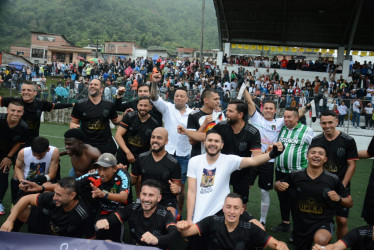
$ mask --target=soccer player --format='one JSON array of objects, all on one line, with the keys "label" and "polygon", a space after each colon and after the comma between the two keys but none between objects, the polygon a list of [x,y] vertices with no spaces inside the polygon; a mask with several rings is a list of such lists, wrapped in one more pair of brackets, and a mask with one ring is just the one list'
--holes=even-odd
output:
[{"label": "soccer player", "polygon": [[24,136],[28,128],[28,125],[21,118],[24,112],[24,106],[22,102],[18,100],[12,100],[8,105],[6,114],[0,114],[0,215],[4,215],[5,211],[4,207],[2,203],[3,199],[8,188],[8,179],[10,167],[14,164],[17,152],[21,146],[21,145],[25,143],[25,138]]},{"label": "soccer player", "polygon": [[150,140],[152,132],[158,125],[156,120],[149,114],[152,109],[152,105],[149,97],[141,96],[138,101],[137,106],[137,111],[130,112],[125,114],[117,129],[116,133],[115,138],[119,146],[117,153],[117,161],[125,165],[133,164],[138,155],[149,150],[150,146]]},{"label": "soccer player", "polygon": [[[252,125],[246,122],[248,111],[247,105],[243,102],[238,100],[234,100],[229,103],[226,113],[227,121],[220,122],[211,129],[223,136],[223,147],[221,152],[224,154],[231,154],[243,157],[249,157],[261,154],[261,140],[259,131]],[[250,178],[250,167],[239,171],[235,171],[231,174],[230,183],[233,187],[233,191],[242,197],[244,205],[244,209],[246,209],[246,205],[248,201]],[[261,181],[265,181],[262,178]]]},{"label": "soccer player", "polygon": [[206,236],[207,240],[207,245],[206,249],[248,249],[256,247],[264,248],[268,247],[272,249],[288,249],[287,245],[283,242],[281,242],[270,236],[263,230],[251,222],[240,221],[240,216],[244,213],[243,202],[240,195],[235,193],[229,193],[225,199],[223,207],[223,216],[216,216],[218,215],[209,216],[194,224],[189,224],[188,221],[179,221],[177,224],[178,231],[180,231],[182,236],[186,237],[195,235]]},{"label": "soccer player", "polygon": [[54,192],[27,195],[21,198],[13,208],[10,215],[0,228],[0,230],[9,232],[13,230],[14,222],[18,219],[24,223],[28,222],[31,218],[31,210],[36,208],[38,215],[42,216],[43,220],[34,221],[32,226],[35,228],[37,233],[70,237],[85,238],[95,238],[94,219],[92,210],[83,199],[78,198],[76,181],[71,177],[65,177],[58,182],[54,189]]},{"label": "soccer player", "polygon": [[176,227],[176,222],[171,212],[161,205],[159,203],[161,199],[161,191],[162,187],[156,180],[148,179],[142,183],[140,195],[141,204],[133,203],[119,208],[106,219],[97,221],[96,226],[99,229],[105,229],[107,230],[116,225],[123,223],[126,219],[129,224],[130,232],[136,244],[148,246],[153,246],[165,249],[169,248],[178,235],[178,231]]},{"label": "soccer player", "polygon": [[352,207],[353,201],[350,195],[336,175],[330,173],[323,168],[323,164],[327,161],[327,152],[324,145],[317,144],[313,144],[309,147],[307,155],[308,165],[306,169],[294,172],[287,176],[283,179],[275,183],[275,190],[282,193],[291,187],[293,194],[293,208],[292,212],[293,218],[293,231],[294,249],[311,249],[313,241],[317,244],[326,245],[331,240],[334,227],[334,223],[333,218],[339,205],[346,207]]},{"label": "soccer player", "polygon": [[181,192],[180,179],[181,181],[181,171],[180,166],[176,159],[165,150],[165,146],[168,142],[168,133],[166,129],[158,126],[152,133],[150,142],[151,144],[151,150],[147,152],[140,154],[134,164],[131,175],[132,184],[136,183],[140,176],[142,182],[148,179],[156,179],[162,186],[162,197],[160,204],[164,206],[171,211],[174,216],[176,215],[176,210],[177,204],[176,195]]},{"label": "soccer player", "polygon": [[[337,175],[342,182],[344,187],[350,192],[350,181],[356,169],[356,160],[358,160],[358,154],[355,140],[347,134],[336,129],[338,122],[337,114],[330,110],[321,113],[320,122],[323,132],[312,139],[312,144],[317,143],[325,146],[327,150],[327,157],[328,159],[324,165],[325,170]],[[336,218],[337,228],[336,233],[338,240],[348,232],[348,225],[347,221],[349,213],[349,208],[341,206],[336,212]]]},{"label": "soccer player", "polygon": [[85,138],[84,133],[79,129],[71,129],[66,131],[64,135],[65,141],[65,147],[66,151],[61,152],[60,155],[61,156],[68,154],[70,156],[71,160],[72,167],[70,171],[69,176],[75,177],[79,177],[85,174],[90,170],[93,163],[97,161],[101,154],[98,149],[88,144],[84,144]]},{"label": "soccer player", "polygon": [[81,128],[86,137],[85,143],[90,144],[90,145],[99,149],[102,154],[106,152],[116,154],[117,148],[112,136],[109,121],[111,120],[117,126],[123,118],[117,115],[115,108],[114,103],[102,98],[103,85],[99,79],[93,79],[90,83],[88,88],[89,94],[88,98],[79,100],[74,106],[71,116],[70,128]]}]

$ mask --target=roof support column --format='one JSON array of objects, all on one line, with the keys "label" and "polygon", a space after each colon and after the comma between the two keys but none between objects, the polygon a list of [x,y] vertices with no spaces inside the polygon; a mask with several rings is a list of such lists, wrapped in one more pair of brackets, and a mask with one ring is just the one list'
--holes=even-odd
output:
[{"label": "roof support column", "polygon": [[346,58],[344,59],[348,60],[349,58],[350,53],[356,30],[359,19],[361,12],[362,7],[363,5],[363,1],[365,0],[359,0],[359,2],[355,11],[354,19],[352,25],[351,34],[350,32],[349,42],[348,44]]},{"label": "roof support column", "polygon": [[337,61],[338,65],[339,63],[343,63],[344,57],[344,55],[345,47],[339,47],[337,51]]},{"label": "roof support column", "polygon": [[225,53],[228,57],[231,56],[231,43],[224,43],[224,55]]}]

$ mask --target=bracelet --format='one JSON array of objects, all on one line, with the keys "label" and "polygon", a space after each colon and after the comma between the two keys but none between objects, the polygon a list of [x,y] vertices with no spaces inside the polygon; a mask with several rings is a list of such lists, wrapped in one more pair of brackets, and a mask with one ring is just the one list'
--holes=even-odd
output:
[{"label": "bracelet", "polygon": [[340,198],[338,202],[341,202],[342,200],[342,196],[339,196]]},{"label": "bracelet", "polygon": [[11,157],[7,155],[6,157],[5,155],[5,158],[12,159],[12,157]]},{"label": "bracelet", "polygon": [[109,192],[107,190],[103,190],[103,191],[105,194],[103,198],[106,199],[108,198]]},{"label": "bracelet", "polygon": [[42,189],[40,193],[44,193],[45,189],[45,186],[41,185]]}]

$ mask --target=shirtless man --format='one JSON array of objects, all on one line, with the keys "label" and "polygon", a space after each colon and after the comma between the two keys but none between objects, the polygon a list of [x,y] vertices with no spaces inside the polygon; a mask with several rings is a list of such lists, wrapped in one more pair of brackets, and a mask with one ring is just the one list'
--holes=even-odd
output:
[{"label": "shirtless man", "polygon": [[87,173],[91,168],[92,164],[96,162],[101,155],[100,151],[96,148],[90,145],[83,142],[85,137],[83,133],[80,129],[71,129],[66,131],[64,135],[65,139],[65,145],[66,151],[61,152],[61,156],[68,154],[71,158],[72,167],[69,173],[69,176],[74,177],[79,177]]}]

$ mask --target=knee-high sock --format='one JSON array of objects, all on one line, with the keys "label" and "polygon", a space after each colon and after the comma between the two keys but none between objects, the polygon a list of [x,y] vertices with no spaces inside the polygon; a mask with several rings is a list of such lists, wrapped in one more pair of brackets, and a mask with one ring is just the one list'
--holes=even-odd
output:
[{"label": "knee-high sock", "polygon": [[3,199],[8,188],[9,183],[8,179],[9,175],[8,173],[3,173],[1,170],[0,173],[0,203],[2,203]]},{"label": "knee-high sock", "polygon": [[16,179],[12,178],[11,181],[11,195],[12,203],[14,204],[16,203],[19,190],[19,183],[18,179]]},{"label": "knee-high sock", "polygon": [[261,215],[260,222],[266,223],[266,219],[268,212],[270,204],[270,198],[269,191],[267,190],[261,189]]}]

